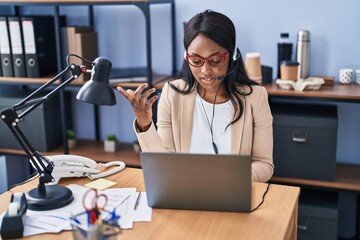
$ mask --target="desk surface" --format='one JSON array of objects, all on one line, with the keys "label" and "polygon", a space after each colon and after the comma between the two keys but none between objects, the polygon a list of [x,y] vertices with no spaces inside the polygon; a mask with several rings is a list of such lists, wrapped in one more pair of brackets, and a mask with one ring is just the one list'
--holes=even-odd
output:
[{"label": "desk surface", "polygon": [[[135,222],[133,229],[127,230],[123,230],[117,239],[158,239],[256,239],[295,239],[297,226],[297,215],[298,199],[300,192],[299,187],[294,187],[272,184],[262,206],[254,212],[250,213],[219,212],[161,209],[153,209],[152,218],[152,222]],[[145,191],[143,179],[142,170],[138,169],[126,168],[127,169],[106,178],[117,182],[116,187],[136,187],[138,191]],[[260,183],[253,183],[253,206],[257,205],[261,200],[262,195],[266,188],[266,184]],[[71,239],[71,231],[65,231],[60,234],[48,234],[36,235],[28,239]],[[9,191],[0,196],[0,212],[4,212],[7,208],[10,197]],[[85,177],[80,179],[61,179],[60,185],[67,185],[71,183],[84,184],[91,181]],[[37,181],[33,181],[10,190],[13,192],[20,192],[27,191],[36,186]]]}]

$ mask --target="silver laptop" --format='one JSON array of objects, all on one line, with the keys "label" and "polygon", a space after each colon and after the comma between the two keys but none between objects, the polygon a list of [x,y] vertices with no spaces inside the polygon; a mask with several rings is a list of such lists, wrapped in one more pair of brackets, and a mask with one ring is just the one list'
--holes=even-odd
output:
[{"label": "silver laptop", "polygon": [[141,160],[147,196],[148,206],[155,208],[198,210],[245,212],[251,211],[251,156],[227,155],[201,154],[167,153],[141,152]]}]

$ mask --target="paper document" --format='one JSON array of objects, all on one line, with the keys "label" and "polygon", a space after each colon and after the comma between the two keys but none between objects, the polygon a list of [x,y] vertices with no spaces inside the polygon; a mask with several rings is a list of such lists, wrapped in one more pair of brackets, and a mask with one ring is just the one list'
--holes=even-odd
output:
[{"label": "paper document", "polygon": [[[83,197],[89,188],[74,184],[66,186],[74,193],[74,199],[72,203],[67,206],[58,209],[47,211],[37,211],[27,210],[24,232],[24,236],[28,236],[45,233],[57,233],[63,230],[71,230],[71,227],[69,219],[70,217],[85,211],[83,204]],[[108,197],[108,202],[102,214],[105,219],[109,213],[115,209],[116,213],[120,215],[119,224],[122,229],[128,229],[133,228],[133,221],[151,221],[152,209],[147,204],[146,197],[146,193],[142,192],[138,199],[139,193],[136,190],[136,188],[111,188],[103,191],[99,191],[99,193],[103,193]],[[80,214],[78,221],[87,223],[86,214]],[[0,225],[1,227],[2,220],[5,213],[0,216]],[[139,200],[138,205],[135,210],[136,201]]]},{"label": "paper document", "polygon": [[138,205],[135,209],[133,219],[133,221],[137,222],[138,221],[151,221],[152,215],[152,208],[148,207],[146,192],[140,192]]}]

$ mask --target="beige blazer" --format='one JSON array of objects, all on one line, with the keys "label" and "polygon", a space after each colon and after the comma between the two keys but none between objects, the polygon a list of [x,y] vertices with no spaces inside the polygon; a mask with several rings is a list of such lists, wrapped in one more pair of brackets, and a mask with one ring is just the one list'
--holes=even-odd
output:
[{"label": "beige blazer", "polygon": [[[244,108],[244,112],[241,118],[231,126],[231,150],[232,154],[252,155],[252,181],[267,182],[272,176],[274,167],[272,158],[273,150],[273,140],[272,117],[268,101],[268,96],[264,87],[260,86],[253,86],[253,92],[248,96],[243,96]],[[154,152],[189,152],[191,141],[194,108],[195,102],[196,90],[186,95],[180,94],[175,91],[166,83],[162,90],[161,96],[158,104],[157,127],[157,131],[153,122],[148,131],[139,133],[136,127],[136,121],[134,121],[134,129],[136,133],[141,147],[143,151]],[[175,80],[172,83],[182,89],[185,84],[184,80]]]}]

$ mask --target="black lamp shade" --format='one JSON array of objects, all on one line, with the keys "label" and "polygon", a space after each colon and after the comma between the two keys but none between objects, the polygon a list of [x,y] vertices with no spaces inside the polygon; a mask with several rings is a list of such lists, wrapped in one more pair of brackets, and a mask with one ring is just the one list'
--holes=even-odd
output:
[{"label": "black lamp shade", "polygon": [[113,88],[109,84],[109,78],[112,65],[110,61],[103,57],[99,57],[95,59],[91,79],[85,84],[82,87],[79,91],[76,97],[79,100],[93,104],[100,105],[116,105],[116,99],[115,94]]}]

